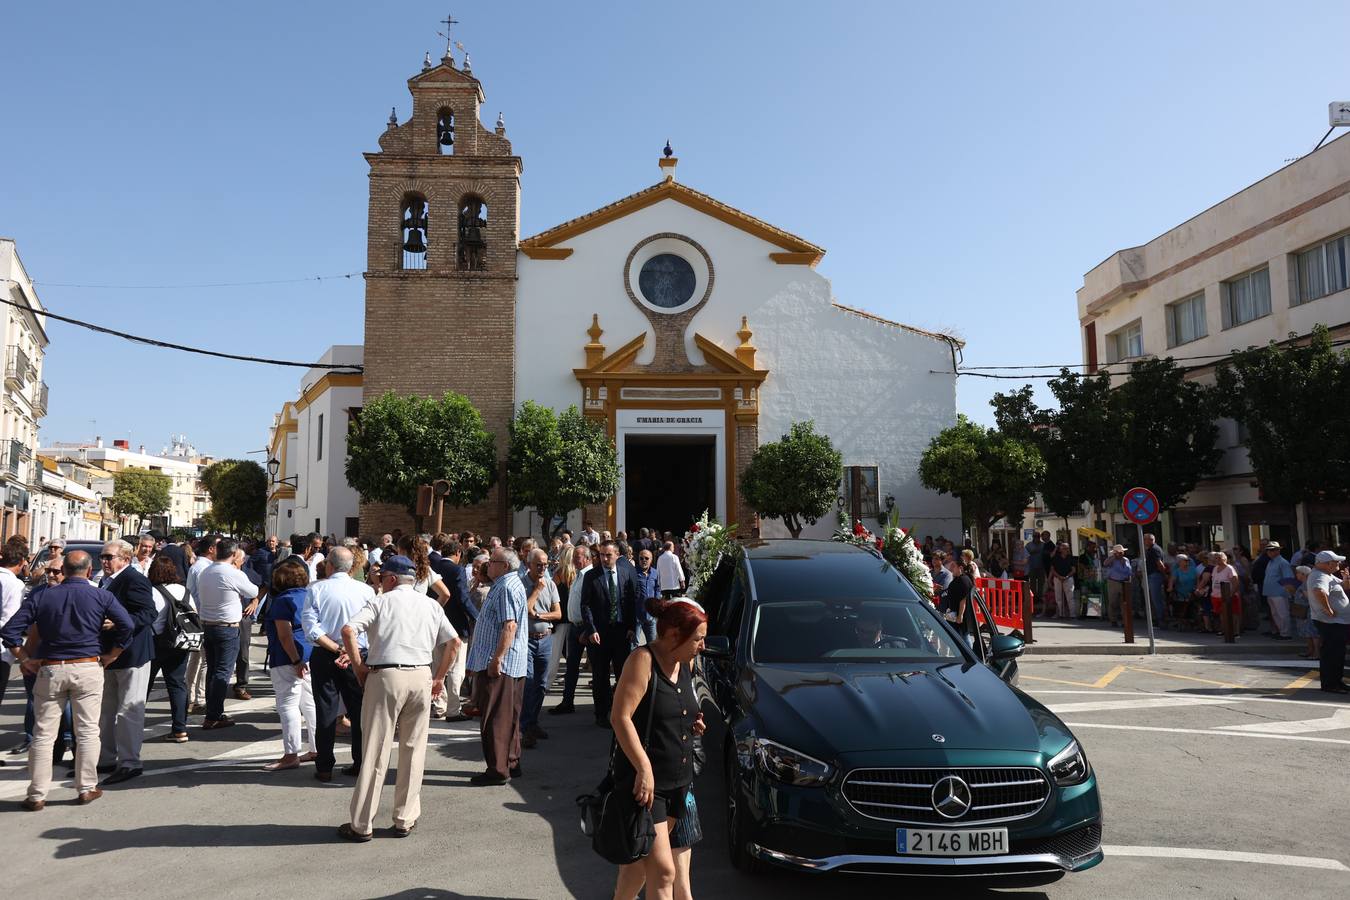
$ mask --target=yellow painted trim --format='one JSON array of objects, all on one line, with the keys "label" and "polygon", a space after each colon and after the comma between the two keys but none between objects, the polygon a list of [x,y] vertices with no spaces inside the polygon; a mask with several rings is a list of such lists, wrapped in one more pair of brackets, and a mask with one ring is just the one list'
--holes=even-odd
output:
[{"label": "yellow painted trim", "polygon": [[824,254],[809,252],[770,252],[769,258],[776,263],[782,265],[806,265],[815,267]]},{"label": "yellow painted trim", "polygon": [[273,492],[269,497],[269,502],[273,500],[291,499],[295,499],[295,489],[288,486],[284,486]]},{"label": "yellow painted trim", "polygon": [[359,373],[343,373],[329,372],[311,385],[292,406],[296,413],[304,410],[322,395],[330,389],[344,387],[361,387],[363,383],[363,375]]},{"label": "yellow painted trim", "polygon": [[742,375],[761,381],[768,375],[767,370],[757,370],[744,364],[732,353],[728,352],[712,341],[699,333],[695,333],[694,338],[696,346],[704,353],[706,358],[709,363],[731,374]]},{"label": "yellow painted trim", "polygon": [[578,378],[610,374],[630,363],[645,344],[646,332],[643,332],[610,354],[604,357],[591,367],[582,369],[575,369],[574,373]]},{"label": "yellow painted trim", "polygon": [[546,260],[562,260],[567,258],[575,251],[571,248],[537,247],[527,247],[522,245],[520,249],[529,259]]},{"label": "yellow painted trim", "polygon": [[518,247],[522,250],[550,247],[667,199],[676,201],[793,253],[810,253],[817,262],[825,254],[824,249],[676,181],[666,180],[592,212],[521,241]]}]

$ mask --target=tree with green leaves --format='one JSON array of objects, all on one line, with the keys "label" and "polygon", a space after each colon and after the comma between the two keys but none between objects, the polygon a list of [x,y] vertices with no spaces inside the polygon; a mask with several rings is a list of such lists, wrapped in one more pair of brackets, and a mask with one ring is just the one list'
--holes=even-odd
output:
[{"label": "tree with green leaves", "polygon": [[364,501],[394,503],[414,508],[418,486],[444,479],[451,485],[445,501],[454,506],[468,506],[482,502],[497,479],[495,437],[485,428],[481,414],[466,397],[449,391],[442,398],[400,395],[390,391],[366,404],[349,431],[345,473],[349,484],[356,489]]},{"label": "tree with green leaves", "polygon": [[794,539],[799,537],[804,525],[813,523],[833,509],[843,475],[842,456],[827,436],[816,433],[813,421],[793,423],[788,432],[778,441],[763,444],[755,450],[742,476],[741,493],[747,503],[763,518],[782,520]]},{"label": "tree with green leaves", "polygon": [[134,516],[144,520],[162,514],[168,510],[171,504],[170,489],[172,480],[169,476],[142,468],[130,467],[113,473],[114,491],[108,505],[119,515]]},{"label": "tree with green leaves", "polygon": [[1149,486],[1165,509],[1181,504],[1201,478],[1213,472],[1221,453],[1216,447],[1215,409],[1210,389],[1186,377],[1170,358],[1141,360],[1132,365],[1129,378],[1113,389],[1108,374],[1081,374],[1064,369],[1048,384],[1058,403],[1058,409],[1042,409],[1035,404],[1030,386],[1005,394],[996,394],[991,402],[1000,431],[1035,443],[1045,462],[1044,478],[1038,489],[1047,508],[1064,516],[1075,514],[1085,502],[1098,509],[1133,486]]},{"label": "tree with green leaves", "polygon": [[959,414],[957,424],[944,430],[934,437],[921,457],[919,469],[920,481],[928,489],[960,498],[964,519],[971,525],[978,544],[983,548],[988,530],[1001,517],[1018,520],[1035,495],[1044,474],[1044,464],[1039,450],[1032,441],[1010,436],[995,428],[985,428]]},{"label": "tree with green leaves", "polygon": [[210,523],[224,527],[229,533],[238,535],[261,527],[264,520],[268,482],[267,474],[259,464],[249,460],[228,459],[215,462],[201,471],[200,480],[211,498]]},{"label": "tree with green leaves", "polygon": [[1217,447],[1218,429],[1215,419],[1221,414],[1216,407],[1212,388],[1185,378],[1185,371],[1168,358],[1139,360],[1131,366],[1130,377],[1115,390],[1113,399],[1125,424],[1121,445],[1115,496],[1121,496],[1132,487],[1144,485],[1157,495],[1161,509],[1171,509],[1181,504],[1202,478],[1214,472],[1223,451]]},{"label": "tree with green leaves", "polygon": [[587,420],[574,405],[558,416],[551,409],[527,400],[517,412],[511,423],[507,462],[511,500],[516,511],[534,507],[541,516],[541,534],[546,543],[553,535],[552,522],[589,503],[598,503],[614,494],[620,482],[616,448],[601,423]]},{"label": "tree with green leaves", "polygon": [[1327,329],[1319,324],[1305,343],[1251,348],[1234,353],[1217,371],[1219,408],[1245,427],[1249,460],[1266,501],[1287,504],[1316,500],[1350,500],[1350,421],[1343,413],[1344,398],[1350,397],[1350,351],[1333,349]]}]

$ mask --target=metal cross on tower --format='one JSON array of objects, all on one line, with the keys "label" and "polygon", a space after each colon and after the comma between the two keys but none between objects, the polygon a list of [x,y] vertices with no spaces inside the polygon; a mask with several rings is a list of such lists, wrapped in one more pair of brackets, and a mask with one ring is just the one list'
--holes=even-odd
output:
[{"label": "metal cross on tower", "polygon": [[445,31],[437,33],[446,39],[447,43],[444,58],[451,58],[454,44],[452,36],[452,28],[454,24],[459,24],[459,20],[454,20],[451,14],[447,14],[446,20],[439,20],[438,24],[445,25]]}]

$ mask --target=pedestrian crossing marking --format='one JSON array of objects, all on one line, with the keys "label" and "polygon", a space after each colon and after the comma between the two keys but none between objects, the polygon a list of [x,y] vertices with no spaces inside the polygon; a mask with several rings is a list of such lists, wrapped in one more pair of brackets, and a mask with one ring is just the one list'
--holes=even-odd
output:
[{"label": "pedestrian crossing marking", "polygon": [[1232,689],[1237,689],[1242,687],[1242,685],[1226,682],[1207,679],[1191,676],[1146,669],[1134,666],[1128,666],[1132,671],[1165,677],[1202,683]]},{"label": "pedestrian crossing marking", "polygon": [[1282,690],[1289,691],[1297,690],[1303,688],[1308,685],[1318,677],[1319,673],[1319,669],[1313,669],[1286,685]]},{"label": "pedestrian crossing marking", "polygon": [[1091,686],[1098,689],[1105,688],[1121,674],[1126,671],[1126,666],[1122,665],[1118,665],[1111,670],[1096,681]]},{"label": "pedestrian crossing marking", "polygon": [[1350,728],[1350,709],[1338,708],[1331,716],[1299,721],[1273,721],[1239,725],[1219,726],[1221,730],[1235,732],[1286,735],[1294,735],[1327,731],[1332,731]]},{"label": "pedestrian crossing marking", "polygon": [[1184,707],[1228,705],[1232,701],[1222,698],[1214,698],[1168,695],[1170,696],[1152,696],[1135,699],[1110,700],[1104,699],[1065,703],[1050,702],[1046,704],[1055,714],[1124,710],[1133,710]]}]

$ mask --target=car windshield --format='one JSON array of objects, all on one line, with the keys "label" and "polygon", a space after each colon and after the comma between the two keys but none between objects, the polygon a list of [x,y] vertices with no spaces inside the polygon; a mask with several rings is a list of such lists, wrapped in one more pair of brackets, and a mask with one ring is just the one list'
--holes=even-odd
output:
[{"label": "car windshield", "polygon": [[845,599],[776,600],[757,605],[752,626],[752,656],[759,663],[800,663],[836,661],[916,661],[965,660],[963,651],[926,601],[908,599]]}]

